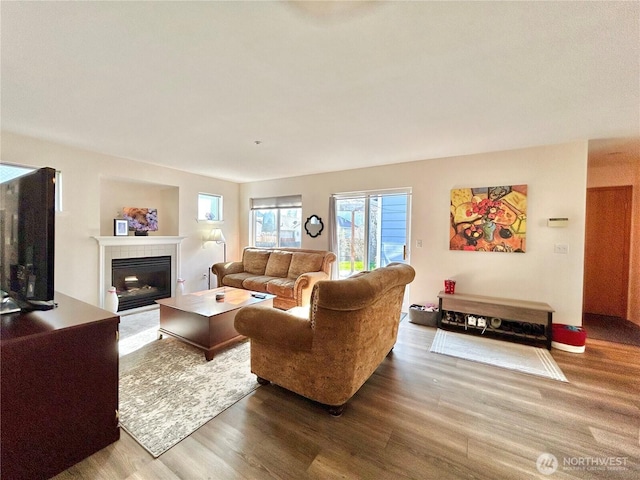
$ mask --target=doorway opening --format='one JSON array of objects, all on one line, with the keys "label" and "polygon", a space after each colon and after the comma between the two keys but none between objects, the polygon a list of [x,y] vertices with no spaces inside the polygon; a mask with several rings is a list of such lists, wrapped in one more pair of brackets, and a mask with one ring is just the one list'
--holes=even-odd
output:
[{"label": "doorway opening", "polygon": [[630,261],[631,222],[633,190],[633,186],[587,188],[586,206],[583,302],[583,323],[589,332],[591,337],[626,343],[625,339],[640,341],[640,327],[627,320]]}]

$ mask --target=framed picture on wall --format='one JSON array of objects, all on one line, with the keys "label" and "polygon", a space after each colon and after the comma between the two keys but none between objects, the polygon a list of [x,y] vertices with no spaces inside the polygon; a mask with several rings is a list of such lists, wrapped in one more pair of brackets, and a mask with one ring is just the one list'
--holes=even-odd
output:
[{"label": "framed picture on wall", "polygon": [[114,219],[114,236],[127,236],[128,234],[128,221],[125,219]]},{"label": "framed picture on wall", "polygon": [[449,227],[450,233],[450,250],[480,251],[491,252],[524,253],[526,249],[527,200],[528,188],[526,184],[501,186],[466,188],[455,188],[451,190]]}]

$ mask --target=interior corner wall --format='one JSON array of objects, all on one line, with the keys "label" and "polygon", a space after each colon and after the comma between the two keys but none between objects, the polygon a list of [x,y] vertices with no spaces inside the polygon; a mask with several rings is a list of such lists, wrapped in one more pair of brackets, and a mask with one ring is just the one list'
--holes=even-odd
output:
[{"label": "interior corner wall", "polygon": [[632,220],[630,245],[631,247],[629,260],[630,262],[628,300],[627,318],[640,326],[640,151],[634,156],[617,160],[610,157],[604,161],[591,161],[588,169],[587,186],[589,188],[632,185],[633,190]]},{"label": "interior corner wall", "polygon": [[[410,303],[436,302],[439,291],[443,290],[443,279],[456,279],[458,292],[545,302],[554,307],[554,322],[578,325],[582,323],[584,235],[588,142],[582,141],[566,144],[428,160],[244,184],[240,185],[240,238],[244,245],[249,245],[250,226],[249,203],[251,198],[296,194],[301,194],[303,201],[303,220],[313,214],[328,220],[329,197],[335,193],[409,187],[413,190],[408,262],[416,269],[416,278],[410,286]],[[504,253],[449,251],[449,214],[450,192],[451,188],[496,186],[497,185],[528,184],[527,253]],[[302,248],[328,249],[328,236],[323,234],[314,239],[303,233]],[[569,225],[564,228],[547,228],[547,219],[552,217],[568,217]],[[567,254],[554,254],[554,245],[560,243],[570,246]],[[416,240],[422,240],[422,248],[416,248]]]},{"label": "interior corner wall", "polygon": [[[203,244],[202,238],[213,227],[205,222],[197,222],[197,199],[200,192],[219,194],[224,197],[224,233],[227,240],[228,258],[237,256],[238,235],[238,205],[239,185],[235,183],[93,152],[4,131],[1,132],[2,162],[35,167],[49,166],[62,172],[63,184],[63,211],[56,214],[55,290],[97,306],[99,302],[98,244],[93,236],[112,235],[113,210],[123,206],[119,197],[124,189],[133,187],[131,182],[144,182],[144,188],[125,201],[140,200],[139,206],[155,206],[147,203],[147,193],[151,202],[158,201],[159,218],[166,222],[162,231],[150,235],[177,235],[185,237],[181,244],[181,270],[176,274],[185,278],[185,291],[190,292],[208,288],[208,269],[215,261],[222,261],[223,249],[214,243]],[[159,210],[175,202],[167,213]],[[101,204],[107,205],[106,212],[102,210]]]},{"label": "interior corner wall", "polygon": [[165,186],[139,182],[124,178],[106,178],[102,177],[100,183],[101,212],[100,219],[100,235],[105,236],[113,235],[113,220],[122,217],[124,207],[131,207],[154,208],[158,210],[158,231],[154,234],[164,236],[177,236],[179,231],[179,188],[175,186]]}]

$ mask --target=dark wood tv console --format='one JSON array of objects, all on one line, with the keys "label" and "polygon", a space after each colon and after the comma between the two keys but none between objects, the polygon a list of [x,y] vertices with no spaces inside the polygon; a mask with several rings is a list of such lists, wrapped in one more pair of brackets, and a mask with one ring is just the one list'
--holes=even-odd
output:
[{"label": "dark wood tv console", "polygon": [[48,311],[9,314],[1,316],[0,345],[0,428],[0,473],[3,479],[45,479],[53,476],[119,439],[120,434],[117,420],[118,400],[118,350],[117,341],[119,317],[107,311],[56,292],[55,297],[58,307]]}]

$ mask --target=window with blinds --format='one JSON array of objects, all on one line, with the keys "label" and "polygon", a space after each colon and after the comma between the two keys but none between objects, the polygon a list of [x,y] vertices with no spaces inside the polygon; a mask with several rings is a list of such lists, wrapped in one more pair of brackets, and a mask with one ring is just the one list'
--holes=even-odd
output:
[{"label": "window with blinds", "polygon": [[302,195],[291,195],[287,196],[262,198],[254,198],[250,200],[252,224],[252,246],[269,248],[278,247],[301,247],[302,213]]}]

